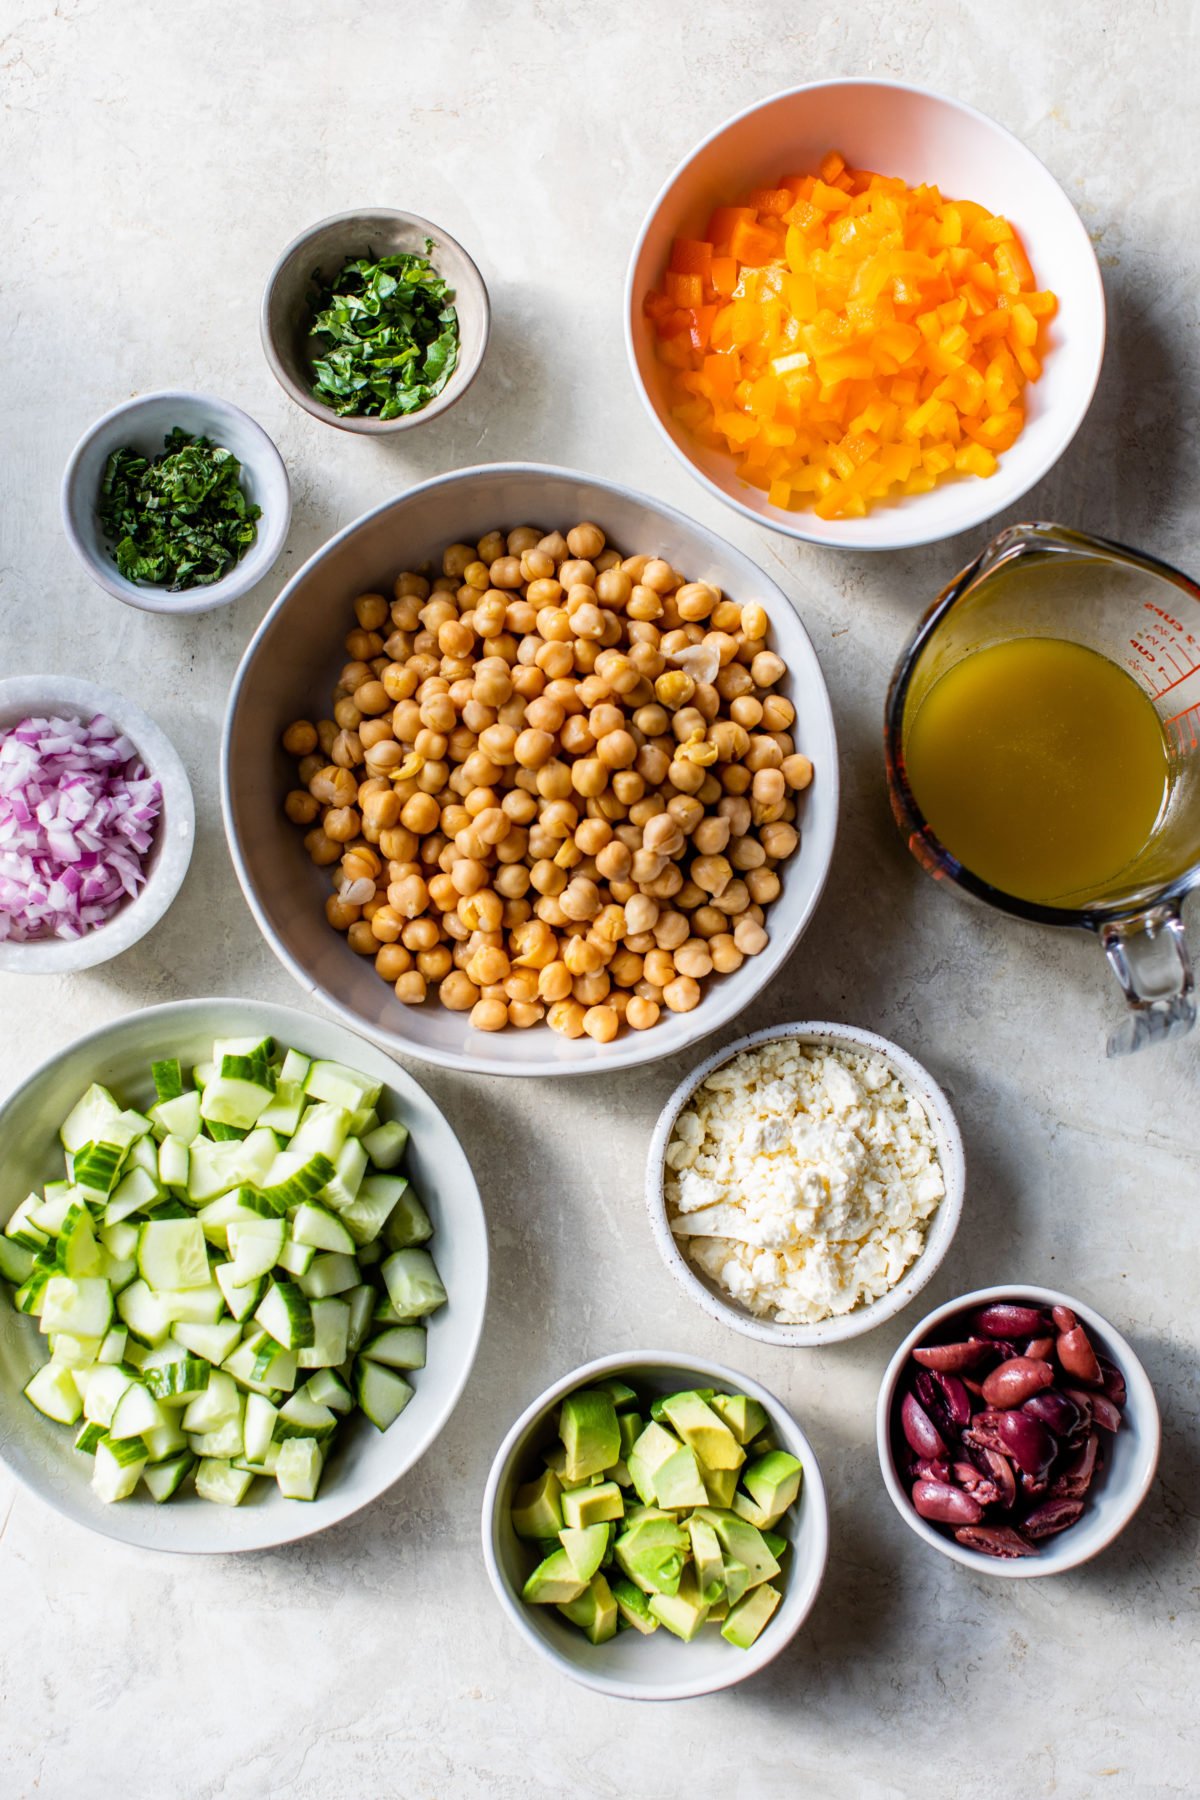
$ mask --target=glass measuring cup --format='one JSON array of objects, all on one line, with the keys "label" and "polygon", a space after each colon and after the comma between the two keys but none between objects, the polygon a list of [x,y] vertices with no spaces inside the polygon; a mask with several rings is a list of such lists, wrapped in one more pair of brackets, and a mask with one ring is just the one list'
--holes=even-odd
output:
[{"label": "glass measuring cup", "polygon": [[[943,590],[902,651],[887,695],[884,745],[893,813],[913,855],[929,873],[1002,910],[1035,923],[1091,929],[1098,934],[1129,1006],[1128,1016],[1107,1042],[1110,1057],[1189,1031],[1197,1020],[1193,974],[1179,908],[1183,896],[1200,881],[1200,586],[1169,565],[1124,546],[1053,524],[1029,523],[1006,528]],[[1168,754],[1169,794],[1150,838],[1135,859],[1078,907],[1039,904],[1000,891],[963,866],[937,838],[914,798],[905,767],[908,732],[925,697],[942,674],[974,651],[1022,637],[1066,639],[1098,652],[1128,672],[1153,703],[1162,726]]]}]

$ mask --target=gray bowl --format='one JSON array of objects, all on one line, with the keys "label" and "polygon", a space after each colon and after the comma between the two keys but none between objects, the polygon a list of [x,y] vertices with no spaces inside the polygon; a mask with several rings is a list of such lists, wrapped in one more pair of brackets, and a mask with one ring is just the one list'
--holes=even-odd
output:
[{"label": "gray bowl", "polygon": [[[384,435],[410,429],[443,413],[466,392],[482,364],[490,330],[490,309],[486,285],[473,259],[452,236],[418,215],[380,208],[334,214],[295,238],[282,253],[268,278],[261,306],[260,329],[264,351],[274,375],[291,398],[314,417],[341,430],[367,435]],[[312,395],[309,294],[311,279],[316,270],[331,276],[347,258],[408,252],[425,253],[427,240],[432,239],[431,261],[453,289],[459,328],[459,351],[456,366],[442,391],[418,411],[388,421],[374,417],[340,416]]]},{"label": "gray bowl", "polygon": [[[184,616],[212,611],[248,593],[270,572],[283,550],[291,519],[290,485],[285,465],[273,441],[256,421],[237,407],[214,396],[182,390],[160,390],[124,402],[97,421],[77,443],[64,472],[61,493],[62,522],[70,545],[93,580],[112,596],[140,610]],[[151,457],[162,450],[165,436],[176,426],[232,450],[242,464],[241,485],[248,498],[262,509],[255,540],[232,570],[214,584],[173,592],[164,586],[131,582],[121,575],[99,525],[97,503],[107,457],[126,444]]]}]

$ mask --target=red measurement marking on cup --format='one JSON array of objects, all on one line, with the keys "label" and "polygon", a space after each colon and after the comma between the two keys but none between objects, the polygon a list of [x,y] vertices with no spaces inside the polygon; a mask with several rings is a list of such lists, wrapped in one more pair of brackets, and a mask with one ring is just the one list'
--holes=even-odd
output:
[{"label": "red measurement marking on cup", "polygon": [[1197,731],[1200,726],[1200,701],[1183,711],[1170,717],[1164,722],[1176,749],[1182,754],[1190,750],[1195,750],[1200,742]]},{"label": "red measurement marking on cup", "polygon": [[1131,670],[1149,685],[1151,698],[1157,700],[1184,683],[1200,670],[1200,636],[1188,630],[1180,619],[1157,604],[1146,600],[1143,604],[1146,617],[1139,632],[1128,641],[1132,652]]}]

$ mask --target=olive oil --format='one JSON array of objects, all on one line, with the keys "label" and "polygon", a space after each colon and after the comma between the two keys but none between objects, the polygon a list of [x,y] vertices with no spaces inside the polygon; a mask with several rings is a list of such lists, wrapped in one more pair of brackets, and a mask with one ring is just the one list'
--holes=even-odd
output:
[{"label": "olive oil", "polygon": [[1094,650],[1065,640],[1029,636],[998,643],[970,653],[940,677],[921,701],[906,738],[905,757],[909,784],[923,815],[942,844],[968,871],[1005,893],[1032,902],[1078,907],[1097,897],[1133,862],[1150,838],[1168,795],[1169,767],[1163,731],[1152,703],[1126,670]]}]

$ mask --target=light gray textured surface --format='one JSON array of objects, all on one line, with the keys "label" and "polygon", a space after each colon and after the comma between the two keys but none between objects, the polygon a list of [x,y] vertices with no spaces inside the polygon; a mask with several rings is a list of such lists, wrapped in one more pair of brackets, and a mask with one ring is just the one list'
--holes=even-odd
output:
[{"label": "light gray textured surface", "polygon": [[[754,97],[811,76],[868,71],[929,82],[993,111],[1049,162],[1095,233],[1112,310],[1109,356],[1096,403],[1074,449],[1024,509],[1120,535],[1186,564],[1197,562],[1198,243],[1194,229],[1198,17],[1187,0],[1048,8],[1034,0],[900,0],[839,9],[757,0],[738,6],[445,3],[150,4],[150,0],[3,0],[0,10],[4,215],[0,620],[6,673],[54,666],[123,687],[171,732],[195,783],[200,833],[190,877],[165,924],[115,965],[64,983],[2,982],[3,1084],[76,1033],[148,1001],[211,991],[297,999],[240,903],[217,820],[216,753],[223,699],[242,644],[286,574],[336,527],[414,478],[478,458],[538,457],[632,480],[718,526],[782,580],[812,630],[830,681],[844,749],[844,829],[824,905],[781,985],[737,1029],[800,1016],[853,1020],[900,1040],[948,1085],[968,1139],[969,1189],[963,1227],[928,1301],[1011,1276],[1077,1290],[1130,1334],[1157,1385],[1168,1432],[1157,1488],[1119,1546],[1085,1570],[1049,1583],[990,1584],[924,1552],[893,1511],[875,1469],[871,1413],[880,1372],[911,1316],[841,1349],[785,1354],[735,1338],[689,1307],[652,1251],[639,1196],[648,1130],[680,1067],[546,1089],[431,1073],[426,1084],[463,1135],[490,1212],[496,1273],[484,1345],[470,1393],[427,1462],[362,1518],[293,1550],[207,1563],[140,1556],[70,1528],[0,1479],[0,1791],[27,1800],[261,1800],[500,1800],[844,1797],[1182,1795],[1196,1792],[1196,1090],[1200,1041],[1106,1066],[1101,1043],[1116,1002],[1096,949],[969,910],[927,883],[892,832],[881,775],[880,707],[893,656],[920,607],[975,546],[963,541],[880,561],[803,551],[720,512],[654,442],[622,364],[618,308],[628,243],[663,175],[699,135]],[[808,1627],[773,1669],[740,1691],[670,1709],[641,1710],[553,1682],[493,1604],[479,1556],[477,1506],[489,1460],[510,1419],[548,1380],[585,1356],[652,1343],[715,1356],[755,1374],[793,1406],[818,1448],[834,1508],[830,1574]],[[362,203],[398,204],[445,224],[480,261],[497,316],[485,370],[460,408],[395,443],[358,442],[324,428],[289,404],[269,374],[255,336],[260,284],[283,243],[322,214]],[[206,388],[245,406],[277,439],[293,475],[296,512],[289,552],[270,583],[226,612],[178,623],[125,610],[85,581],[58,528],[57,479],[78,433],[124,395],[170,384]]]}]

